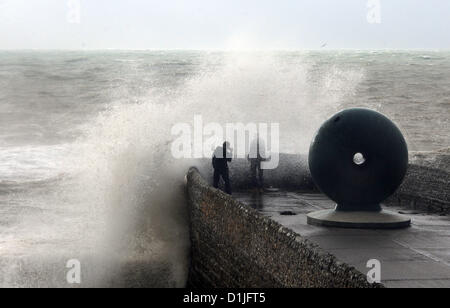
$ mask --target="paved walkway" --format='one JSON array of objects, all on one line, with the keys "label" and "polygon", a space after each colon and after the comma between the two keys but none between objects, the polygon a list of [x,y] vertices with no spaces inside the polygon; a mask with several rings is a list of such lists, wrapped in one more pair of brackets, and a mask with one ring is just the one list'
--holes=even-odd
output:
[{"label": "paved walkway", "polygon": [[412,218],[412,228],[400,230],[367,230],[327,228],[308,225],[306,215],[311,211],[334,208],[333,202],[321,195],[306,194],[291,192],[275,192],[262,194],[246,192],[240,192],[233,196],[239,200],[259,210],[264,214],[315,243],[325,250],[333,254],[340,260],[353,266],[365,274],[370,270],[366,267],[367,261],[371,259],[378,259],[382,265],[382,282],[388,287],[450,287],[450,217],[416,213],[391,207],[389,210],[402,213]]}]

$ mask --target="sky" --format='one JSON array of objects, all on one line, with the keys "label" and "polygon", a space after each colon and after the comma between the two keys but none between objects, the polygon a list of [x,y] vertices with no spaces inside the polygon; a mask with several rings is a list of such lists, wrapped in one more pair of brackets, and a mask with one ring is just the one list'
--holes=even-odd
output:
[{"label": "sky", "polygon": [[0,0],[0,49],[321,49],[450,49],[450,1],[446,0],[157,0]]}]

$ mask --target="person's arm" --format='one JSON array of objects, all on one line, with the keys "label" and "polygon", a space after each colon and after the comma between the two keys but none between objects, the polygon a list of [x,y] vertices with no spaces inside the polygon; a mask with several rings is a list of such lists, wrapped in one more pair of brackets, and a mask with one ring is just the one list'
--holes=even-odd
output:
[{"label": "person's arm", "polygon": [[232,151],[228,151],[227,155],[228,154],[226,157],[228,162],[232,162],[233,152]]},{"label": "person's arm", "polygon": [[267,157],[269,158],[262,158],[259,160],[263,162],[270,161],[271,160],[271,156]]},{"label": "person's arm", "polygon": [[212,165],[215,170],[216,167],[216,159],[215,154],[212,159]]}]

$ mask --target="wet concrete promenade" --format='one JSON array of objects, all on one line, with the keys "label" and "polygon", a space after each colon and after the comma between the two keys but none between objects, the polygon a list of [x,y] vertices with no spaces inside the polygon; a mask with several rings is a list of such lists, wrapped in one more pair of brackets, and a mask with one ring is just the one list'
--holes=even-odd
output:
[{"label": "wet concrete promenade", "polygon": [[381,273],[382,283],[389,287],[450,287],[450,217],[416,212],[389,207],[390,211],[398,212],[412,218],[412,228],[400,230],[376,230],[342,229],[311,226],[307,224],[307,214],[314,211],[333,208],[334,204],[323,195],[281,191],[263,193],[251,192],[236,192],[234,197],[260,211],[265,215],[296,232],[337,257],[341,261],[353,266],[363,273],[367,273],[370,269],[366,267],[368,260],[375,259],[381,261]]}]

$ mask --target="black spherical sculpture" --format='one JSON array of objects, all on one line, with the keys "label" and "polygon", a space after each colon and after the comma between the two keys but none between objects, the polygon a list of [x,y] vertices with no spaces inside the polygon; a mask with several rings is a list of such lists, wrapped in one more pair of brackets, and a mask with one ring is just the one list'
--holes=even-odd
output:
[{"label": "black spherical sculpture", "polygon": [[336,212],[381,212],[380,203],[386,199],[396,191],[402,182],[406,174],[408,166],[408,151],[406,142],[402,134],[395,124],[382,114],[372,110],[361,108],[354,108],[340,112],[324,123],[313,140],[309,155],[309,166],[314,182],[323,193],[337,203]]}]

